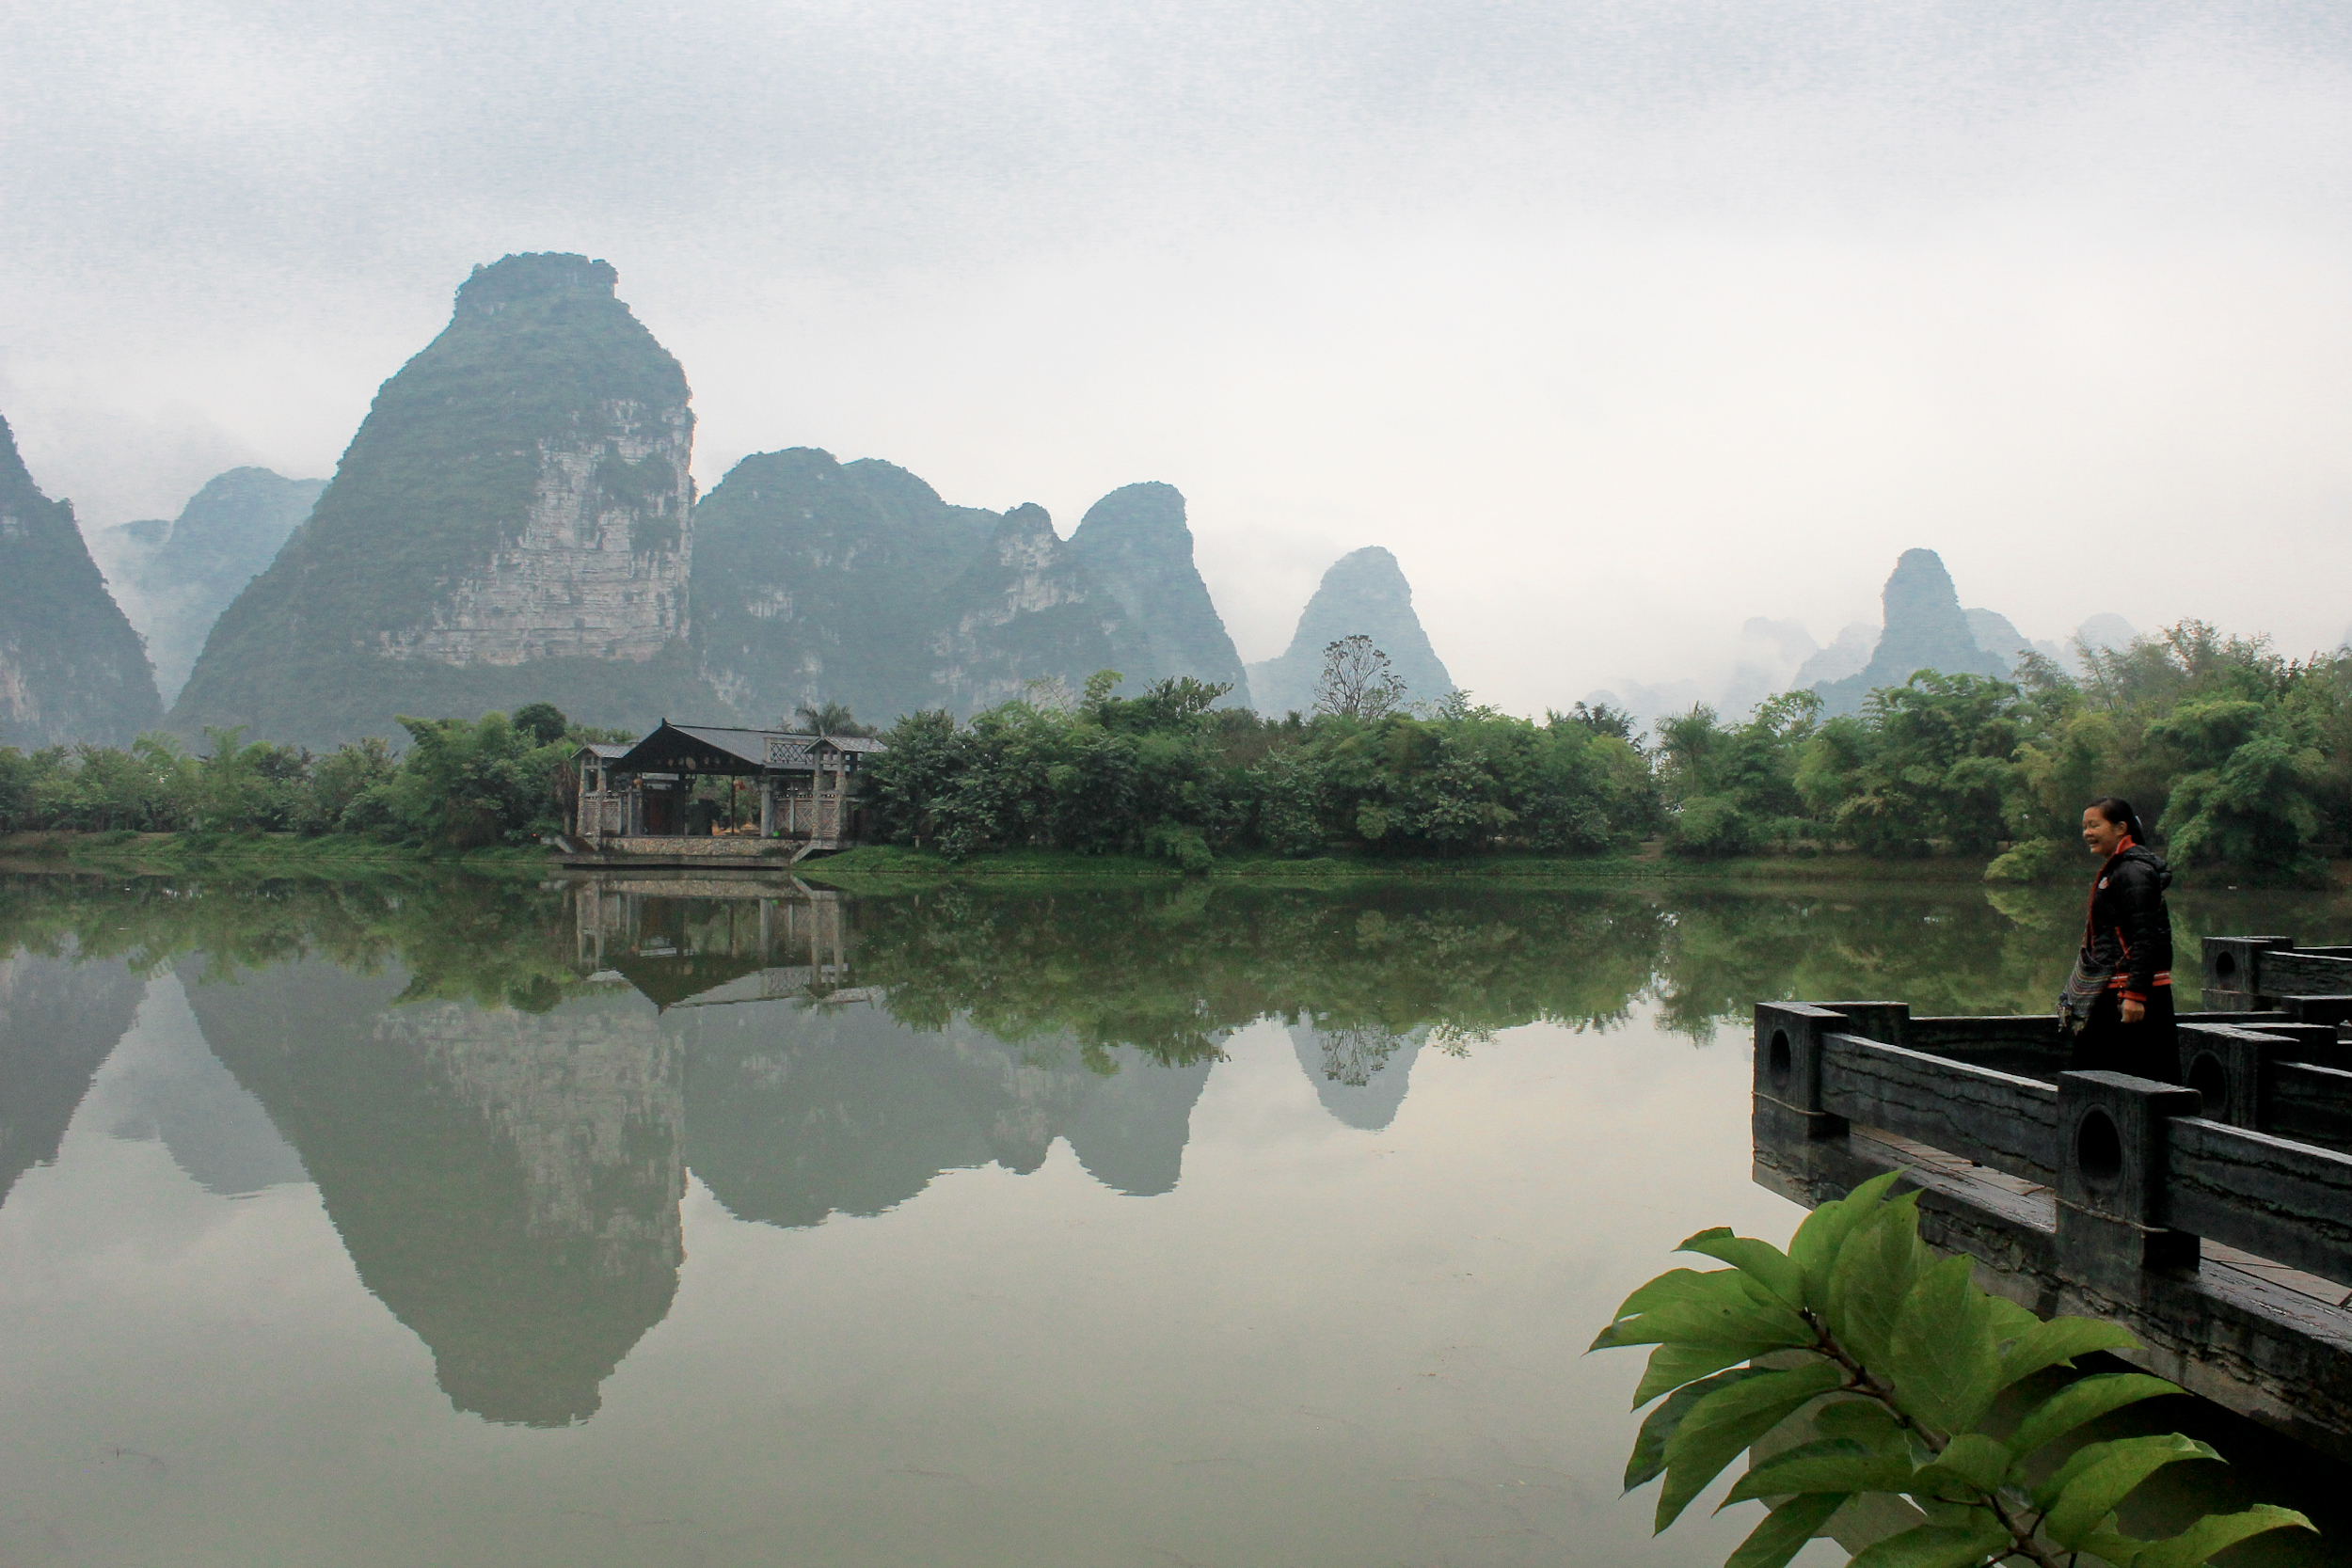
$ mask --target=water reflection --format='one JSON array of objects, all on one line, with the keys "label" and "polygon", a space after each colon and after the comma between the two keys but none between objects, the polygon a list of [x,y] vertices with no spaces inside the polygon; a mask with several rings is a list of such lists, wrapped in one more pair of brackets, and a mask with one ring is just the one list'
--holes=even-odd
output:
[{"label": "water reflection", "polygon": [[[1196,1107],[1233,1030],[1278,1020],[1323,1111],[1345,1128],[1379,1132],[1397,1117],[1427,1051],[1473,1052],[1484,1035],[1535,1020],[1604,1030],[1646,1004],[1668,1027],[1702,1043],[1760,998],[1831,994],[1903,996],[1926,1012],[2038,1010],[2063,973],[2072,895],[1988,897],[1973,887],[1860,894],[1376,888],[1337,893],[1225,888],[935,890],[878,895],[661,880],[519,884],[442,877],[342,884],[17,879],[8,883],[0,961],[0,1183],[55,1157],[76,1106],[151,990],[184,995],[201,1040],[150,1045],[112,1069],[109,1132],[161,1140],[198,1184],[227,1196],[310,1180],[365,1287],[431,1350],[439,1385],[454,1406],[498,1423],[562,1427],[596,1414],[607,1378],[674,1306],[684,1251],[680,1207],[691,1174],[738,1220],[789,1228],[887,1212],[955,1169],[1040,1170],[1058,1141],[1104,1189],[1148,1198],[1178,1187]],[[2326,911],[2189,899],[2181,936],[2234,924],[2322,934]]]},{"label": "water reflection", "polygon": [[117,964],[80,964],[77,944],[67,935],[41,944],[45,951],[23,946],[0,959],[0,1200],[30,1166],[54,1162],[68,1126],[99,1069],[129,1025],[146,988],[142,977]]}]

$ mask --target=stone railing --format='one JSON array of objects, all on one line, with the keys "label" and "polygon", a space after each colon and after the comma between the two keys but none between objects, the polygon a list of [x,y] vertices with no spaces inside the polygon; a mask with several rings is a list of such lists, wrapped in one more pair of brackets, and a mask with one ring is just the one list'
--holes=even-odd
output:
[{"label": "stone railing", "polygon": [[1758,1126],[1777,1118],[1782,1132],[1810,1140],[1842,1137],[1857,1123],[2055,1189],[2058,1264],[2084,1278],[2111,1276],[2115,1269],[2194,1264],[2201,1237],[2352,1287],[2352,1073],[2307,1056],[2341,1059],[2332,1024],[2301,1029],[2287,1020],[2225,1025],[2194,1018],[2179,1029],[2184,1085],[2105,1071],[2057,1071],[2049,1082],[1895,1041],[2013,1037],[2018,1020],[1920,1020],[1917,1031],[1899,1004],[1765,1005],[1756,1010]]}]

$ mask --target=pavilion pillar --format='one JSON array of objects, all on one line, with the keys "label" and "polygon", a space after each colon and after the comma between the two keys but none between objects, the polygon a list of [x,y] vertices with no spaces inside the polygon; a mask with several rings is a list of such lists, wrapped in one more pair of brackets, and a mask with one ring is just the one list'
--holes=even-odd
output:
[{"label": "pavilion pillar", "polygon": [[774,781],[771,775],[763,775],[760,780],[760,838],[766,839],[774,837],[774,806],[775,802]]}]

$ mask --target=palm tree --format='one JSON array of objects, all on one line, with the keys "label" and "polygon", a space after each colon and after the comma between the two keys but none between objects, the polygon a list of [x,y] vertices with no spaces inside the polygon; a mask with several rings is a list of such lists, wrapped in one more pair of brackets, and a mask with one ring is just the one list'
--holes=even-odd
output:
[{"label": "palm tree", "polygon": [[802,729],[824,736],[870,737],[875,732],[873,728],[857,722],[850,708],[845,705],[830,701],[816,705],[803,704],[797,710],[796,717]]}]

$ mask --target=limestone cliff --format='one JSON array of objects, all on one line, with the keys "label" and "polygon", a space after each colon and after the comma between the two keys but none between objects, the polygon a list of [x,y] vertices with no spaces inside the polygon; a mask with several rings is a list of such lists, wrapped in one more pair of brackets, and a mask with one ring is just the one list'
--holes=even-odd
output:
[{"label": "limestone cliff", "polygon": [[1076,551],[1057,535],[1045,510],[1028,503],[1008,512],[979,559],[944,590],[933,611],[930,680],[941,705],[965,715],[1019,697],[1033,682],[1059,680],[1074,691],[1097,670],[1127,671],[1149,662],[1148,644],[1111,593],[1097,581]]},{"label": "limestone cliff", "polygon": [[948,505],[923,480],[894,465],[871,459],[841,464],[822,450],[801,448],[747,456],[696,506],[694,576],[695,643],[704,674],[747,720],[767,723],[787,719],[799,705],[842,703],[878,722],[940,701],[931,685],[930,649],[939,594],[981,554],[1002,519],[996,513]]},{"label": "limestone cliff", "polygon": [[648,723],[665,711],[709,708],[685,644],[692,541],[689,390],[681,369],[615,296],[615,270],[578,255],[513,255],[475,272],[459,289],[451,325],[382,388],[326,489],[275,562],[221,615],[171,715],[177,729],[242,721],[264,736],[319,745],[368,733],[395,734],[394,714],[466,716],[545,697],[588,723]]},{"label": "limestone cliff", "polygon": [[238,593],[268,565],[326,489],[326,480],[290,480],[264,468],[246,466],[216,476],[191,498],[176,519],[133,522],[109,531],[114,572],[126,612],[146,639],[162,698],[169,703],[183,686],[211,628]]},{"label": "limestone cliff", "polygon": [[2008,669],[2003,659],[1979,646],[1941,558],[1932,550],[1915,548],[1902,553],[1883,592],[1883,628],[1868,663],[1855,674],[1814,686],[1823,698],[1826,714],[1859,713],[1871,690],[1902,685],[1918,670],[2001,676]]},{"label": "limestone cliff", "polygon": [[1173,485],[1145,482],[1117,489],[1089,509],[1069,543],[1073,554],[1089,568],[1094,579],[1118,601],[1135,633],[1138,668],[1121,668],[1131,696],[1150,683],[1168,676],[1189,676],[1232,687],[1224,705],[1247,705],[1249,692],[1241,660],[1195,563],[1193,538],[1186,522],[1184,498]]},{"label": "limestone cliff", "polygon": [[6,420],[0,419],[0,743],[27,749],[82,741],[122,745],[163,717],[151,669],[138,635],[113,598],[78,529],[70,501],[45,497],[25,467]]},{"label": "limestone cliff", "polygon": [[1304,610],[1288,649],[1276,658],[1248,667],[1251,703],[1262,715],[1278,716],[1290,711],[1311,711],[1327,644],[1361,633],[1390,657],[1392,671],[1406,683],[1407,702],[1433,700],[1454,690],[1454,683],[1433,649],[1413,608],[1410,588],[1391,552],[1373,546],[1346,555],[1329,568]]}]

